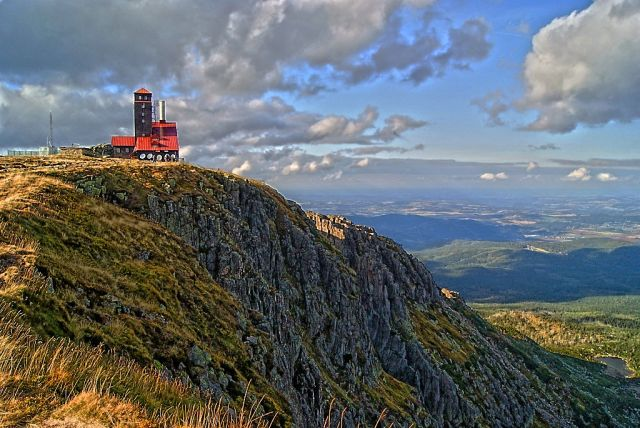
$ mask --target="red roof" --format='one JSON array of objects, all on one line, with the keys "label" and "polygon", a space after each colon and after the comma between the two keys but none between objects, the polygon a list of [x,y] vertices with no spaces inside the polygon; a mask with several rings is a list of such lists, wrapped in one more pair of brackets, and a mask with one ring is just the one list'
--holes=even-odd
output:
[{"label": "red roof", "polygon": [[175,128],[177,127],[176,122],[152,122],[152,127],[157,128],[155,127],[170,128]]},{"label": "red roof", "polygon": [[167,137],[138,137],[136,140],[135,151],[175,151],[179,150],[179,144],[177,136],[171,136]]},{"label": "red roof", "polygon": [[144,88],[141,88],[134,92],[136,94],[151,94],[151,92]]},{"label": "red roof", "polygon": [[111,145],[114,147],[133,147],[135,144],[135,137],[131,136],[112,136],[111,141]]},{"label": "red roof", "polygon": [[153,122],[152,127],[152,136],[177,137],[178,135],[176,123],[174,122],[165,123]]}]

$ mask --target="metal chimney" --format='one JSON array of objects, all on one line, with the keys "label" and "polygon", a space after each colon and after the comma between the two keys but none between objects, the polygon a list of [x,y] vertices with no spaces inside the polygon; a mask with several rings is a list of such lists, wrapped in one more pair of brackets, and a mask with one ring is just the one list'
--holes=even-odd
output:
[{"label": "metal chimney", "polygon": [[166,101],[164,100],[159,100],[158,103],[158,114],[157,112],[159,122],[166,122]]}]

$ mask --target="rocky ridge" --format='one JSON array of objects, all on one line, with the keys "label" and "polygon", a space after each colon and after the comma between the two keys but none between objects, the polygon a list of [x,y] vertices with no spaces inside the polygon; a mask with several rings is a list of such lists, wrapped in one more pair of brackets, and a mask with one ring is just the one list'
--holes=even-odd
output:
[{"label": "rocky ridge", "polygon": [[[426,267],[392,241],[377,235],[373,229],[355,225],[343,218],[306,212],[265,185],[225,173],[188,166],[138,165],[133,171],[127,162],[98,161],[69,163],[34,171],[72,184],[85,197],[97,198],[160,224],[193,248],[195,258],[217,284],[239,301],[237,331],[248,358],[244,372],[257,374],[281,395],[294,426],[321,426],[331,400],[336,399],[334,421],[345,407],[344,426],[374,423],[383,408],[390,410],[386,421],[405,426],[530,426],[534,425],[567,426],[628,424],[630,420],[611,410],[589,392],[575,393],[561,374],[570,364],[556,359],[533,347],[543,358],[526,354],[521,345],[491,328],[452,293],[442,294]],[[212,369],[212,357],[205,344],[186,348],[184,361],[162,361],[168,375],[180,378],[218,396],[238,394],[237,374]],[[577,365],[570,368],[589,377],[593,367]],[[592,407],[589,414],[578,411],[585,403]],[[105,304],[123,306],[119,300],[108,299]],[[135,308],[113,310],[129,315]]]}]

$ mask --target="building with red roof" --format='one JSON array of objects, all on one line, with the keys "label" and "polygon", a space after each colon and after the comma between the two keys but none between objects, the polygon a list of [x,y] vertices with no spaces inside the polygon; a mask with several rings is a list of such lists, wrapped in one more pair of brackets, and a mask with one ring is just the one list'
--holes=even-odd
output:
[{"label": "building with red roof", "polygon": [[159,101],[155,107],[152,101],[152,93],[145,88],[141,88],[134,92],[133,104],[134,120],[134,136],[112,136],[111,143],[114,157],[123,158],[132,158],[151,161],[179,161],[179,142],[176,122],[166,122],[166,101]]}]

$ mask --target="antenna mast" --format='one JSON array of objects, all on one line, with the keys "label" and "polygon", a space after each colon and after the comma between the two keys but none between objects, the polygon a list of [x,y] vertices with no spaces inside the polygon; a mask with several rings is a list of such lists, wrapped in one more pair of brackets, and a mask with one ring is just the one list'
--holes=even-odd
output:
[{"label": "antenna mast", "polygon": [[53,146],[53,125],[52,112],[50,111],[49,123],[50,127],[49,125],[50,130],[49,135],[47,139],[47,147],[51,149]]}]

